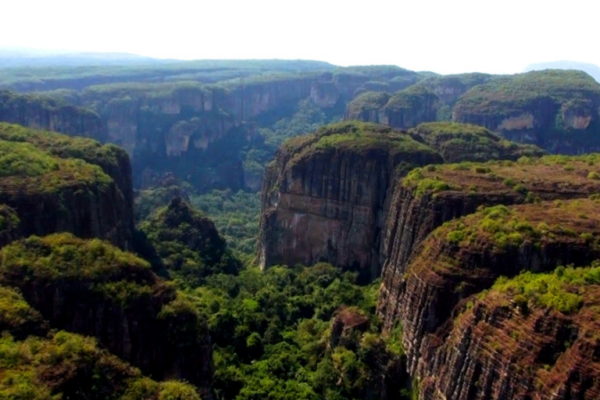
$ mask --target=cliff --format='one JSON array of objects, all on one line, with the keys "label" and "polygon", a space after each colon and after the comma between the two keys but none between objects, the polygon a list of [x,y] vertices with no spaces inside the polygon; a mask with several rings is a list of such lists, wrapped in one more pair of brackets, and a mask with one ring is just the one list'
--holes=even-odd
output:
[{"label": "cliff", "polygon": [[[563,291],[553,282],[532,282],[526,274],[514,278],[522,284],[507,284],[505,278],[497,283],[506,291],[513,291],[513,304],[490,305],[480,293],[491,288],[500,276],[514,277],[523,271],[543,272],[552,271],[560,265],[585,266],[600,256],[597,201],[584,199],[512,206],[495,206],[446,224],[432,232],[415,252],[405,272],[396,317],[403,328],[403,342],[407,355],[409,373],[421,382],[420,395],[422,399],[483,399],[528,398],[571,398],[551,394],[535,380],[537,366],[550,365],[551,378],[544,383],[579,393],[582,398],[593,398],[598,389],[597,372],[592,364],[580,367],[585,376],[572,375],[580,368],[564,348],[566,341],[575,342],[579,333],[575,327],[567,325],[552,312],[532,312],[521,327],[521,332],[513,332],[511,324],[504,324],[517,309],[525,314],[541,305],[565,313],[578,311],[583,303],[582,290]],[[522,349],[511,347],[505,338],[516,334]],[[465,326],[465,317],[454,319],[461,310],[466,311],[474,325]],[[594,348],[582,349],[580,343],[575,343],[574,352],[578,347],[585,353],[594,352]],[[598,301],[592,290],[585,297],[594,302]],[[570,364],[573,368],[567,373],[561,370]],[[584,284],[591,280],[580,278],[576,281]],[[595,384],[581,384],[586,379]],[[524,335],[529,329],[533,332],[530,336]],[[489,319],[483,317],[487,311]]]},{"label": "cliff", "polygon": [[71,135],[83,136],[101,140],[105,140],[101,119],[97,114],[88,109],[77,107],[43,96],[18,94],[0,89],[0,121],[23,125],[28,127],[59,132]]},{"label": "cliff", "polygon": [[482,164],[471,164],[467,163],[439,165],[414,170],[395,188],[384,233],[382,254],[385,259],[382,272],[382,286],[379,294],[378,311],[386,330],[391,329],[396,319],[395,315],[401,304],[401,297],[407,265],[417,248],[430,232],[448,221],[474,212],[481,206],[518,204],[546,200],[584,198],[600,191],[597,169],[598,155],[580,156],[581,157],[548,156],[537,159],[523,159],[516,163],[509,161],[492,161]]},{"label": "cliff", "polygon": [[14,125],[0,124],[0,151],[3,171],[0,177],[0,203],[11,207],[19,218],[19,233],[24,237],[34,234],[44,235],[56,232],[71,232],[78,236],[86,238],[95,237],[105,239],[124,249],[131,248],[133,229],[133,196],[131,184],[131,171],[128,157],[122,150],[112,145],[102,146],[96,141],[80,138],[73,138],[55,133],[33,130]]},{"label": "cliff", "polygon": [[53,328],[64,329],[77,333],[93,336],[112,353],[140,368],[146,374],[157,379],[184,379],[197,386],[208,396],[212,373],[212,354],[210,336],[205,322],[190,303],[174,290],[173,286],[162,281],[153,274],[148,263],[128,253],[123,252],[97,239],[87,241],[76,238],[69,234],[56,234],[41,238],[34,236],[11,244],[0,251],[0,284],[19,289],[29,304],[48,320]]},{"label": "cliff", "polygon": [[280,148],[275,160],[267,169],[262,192],[262,212],[259,239],[258,259],[262,269],[277,264],[286,264],[292,266],[297,263],[308,265],[325,260],[339,267],[359,271],[362,279],[375,279],[380,273],[379,242],[380,232],[386,219],[389,197],[388,189],[396,178],[415,166],[441,162],[441,157],[427,146],[415,141],[407,135],[384,126],[354,122],[327,126],[311,135],[290,139]]},{"label": "cliff", "polygon": [[473,161],[482,162],[490,160],[517,160],[521,157],[540,157],[546,153],[535,145],[520,144],[506,140],[482,127],[473,125],[447,122],[422,123],[408,132],[412,136],[423,141],[441,154],[445,162],[452,163],[464,161]]},{"label": "cliff", "polygon": [[498,78],[473,88],[464,94],[457,102],[453,110],[453,120],[481,125],[512,140],[535,144],[553,153],[575,154],[597,151],[600,147],[600,132],[598,107],[600,103],[600,85],[593,78],[581,71],[545,70]]},{"label": "cliff", "polygon": [[402,129],[410,128],[414,127],[423,122],[435,121],[440,104],[439,99],[434,93],[419,85],[415,85],[400,91],[391,96],[385,93],[369,92],[362,93],[348,104],[345,119],[357,119],[362,121],[379,123]]},{"label": "cliff", "polygon": [[[596,312],[600,293],[597,280],[598,266],[575,269],[558,269],[552,274],[524,274],[507,281],[501,280],[487,292],[468,303],[470,307],[455,319],[445,344],[437,350],[436,360],[445,360],[434,367],[437,377],[435,381],[425,378],[420,386],[424,399],[452,398],[491,399],[498,398],[581,399],[597,399],[600,395],[597,333],[599,329]],[[563,305],[559,302],[564,298],[572,302]]]}]

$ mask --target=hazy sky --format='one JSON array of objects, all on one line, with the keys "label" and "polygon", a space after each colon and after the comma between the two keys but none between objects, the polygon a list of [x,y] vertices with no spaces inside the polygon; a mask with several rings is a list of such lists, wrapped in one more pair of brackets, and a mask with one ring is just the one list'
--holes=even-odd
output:
[{"label": "hazy sky", "polygon": [[599,0],[437,0],[389,1],[277,0],[152,1],[116,0],[2,0],[2,22],[0,26],[0,46],[21,46],[50,49],[110,52],[127,52],[162,58],[198,59],[203,58],[267,58],[324,60],[338,65],[393,64],[414,70],[430,70],[441,73],[477,71],[496,73],[520,72],[527,64],[546,61],[567,60],[590,62],[600,65],[600,53],[598,44]]}]

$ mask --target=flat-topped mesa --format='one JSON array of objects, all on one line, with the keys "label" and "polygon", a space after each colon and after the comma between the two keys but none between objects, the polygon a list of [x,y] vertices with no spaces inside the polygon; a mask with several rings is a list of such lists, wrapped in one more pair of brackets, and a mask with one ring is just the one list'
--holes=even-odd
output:
[{"label": "flat-topped mesa", "polygon": [[354,100],[348,104],[345,116],[346,120],[356,119],[361,121],[379,123],[402,129],[412,128],[423,122],[435,121],[439,105],[439,99],[435,94],[424,87],[416,85],[397,92],[391,96],[387,93],[367,92],[360,94]]},{"label": "flat-topped mesa", "polygon": [[385,126],[355,122],[326,126],[311,135],[290,139],[279,149],[275,161],[267,168],[262,193],[262,214],[259,238],[258,259],[262,269],[277,264],[293,265],[297,263],[308,265],[325,260],[339,267],[356,270],[367,280],[376,278],[380,273],[379,240],[380,232],[385,221],[388,207],[388,189],[392,184],[397,172],[402,175],[412,167],[441,162],[441,157],[429,147],[416,141],[406,134]]},{"label": "flat-topped mesa", "polygon": [[30,94],[26,95],[14,93],[4,90],[0,90],[0,121],[18,124],[33,128],[49,130],[71,135],[78,135],[101,140],[105,139],[101,120],[98,114],[90,110],[65,104],[52,98]]},{"label": "flat-topped mesa", "polygon": [[576,154],[600,150],[600,85],[592,77],[581,71],[567,70],[546,70],[495,78],[484,84],[473,87],[458,100],[452,112],[452,120],[459,122],[466,122],[481,125],[501,134],[508,139],[535,144],[551,152],[557,153]]},{"label": "flat-topped mesa", "polygon": [[430,376],[435,350],[443,341],[447,322],[451,324],[452,316],[460,302],[490,287],[499,276],[513,277],[523,270],[538,272],[550,271],[561,265],[583,266],[600,257],[600,216],[597,212],[599,203],[595,200],[579,199],[577,200],[547,202],[506,207],[502,205],[486,208],[476,213],[450,222],[432,232],[416,251],[409,264],[404,275],[395,309],[389,311],[394,321],[403,324],[403,343],[407,354],[409,371],[419,379]]},{"label": "flat-topped mesa", "polygon": [[595,193],[600,193],[600,155],[594,154],[585,156],[547,156],[537,159],[522,158],[518,162],[506,161],[492,161],[485,163],[466,163],[431,166],[414,170],[400,183],[396,186],[390,207],[382,241],[382,255],[385,260],[382,272],[382,283],[378,303],[378,313],[384,322],[384,329],[391,329],[398,304],[407,264],[417,246],[436,228],[448,221],[474,212],[481,206],[504,204],[509,205],[544,200],[586,198]]},{"label": "flat-topped mesa", "polygon": [[140,368],[142,372],[156,379],[184,379],[200,388],[206,398],[210,398],[209,391],[212,374],[212,357],[211,342],[206,323],[191,304],[168,283],[158,278],[152,271],[147,262],[98,239],[84,240],[63,232],[41,238],[34,236],[14,242],[0,250],[0,285],[18,288],[25,300],[49,322],[50,327],[96,337],[100,343],[114,354]]},{"label": "flat-topped mesa", "polygon": [[105,239],[126,250],[132,246],[133,226],[133,197],[131,181],[131,169],[128,156],[124,151],[112,145],[103,146],[93,140],[28,129],[19,126],[0,123],[0,151],[3,171],[0,175],[0,203],[11,207],[20,221],[14,231],[23,236],[35,235],[45,235],[56,232],[71,232],[80,237]]},{"label": "flat-topped mesa", "polygon": [[468,301],[460,314],[449,326],[444,343],[432,351],[425,377],[420,381],[420,396],[427,400],[458,399],[486,400],[491,399],[578,399],[591,400],[600,398],[600,347],[597,337],[600,326],[597,310],[600,306],[600,267],[596,266],[572,269],[560,267],[551,273],[526,273],[509,280],[501,279],[488,291]]},{"label": "flat-topped mesa", "polygon": [[544,151],[533,145],[515,143],[502,138],[483,127],[474,125],[451,122],[430,122],[421,124],[409,131],[412,136],[425,142],[441,154],[445,162],[454,163],[464,161],[471,161],[484,162],[490,160],[511,160],[515,161],[524,156],[529,157],[539,157],[545,155]]}]

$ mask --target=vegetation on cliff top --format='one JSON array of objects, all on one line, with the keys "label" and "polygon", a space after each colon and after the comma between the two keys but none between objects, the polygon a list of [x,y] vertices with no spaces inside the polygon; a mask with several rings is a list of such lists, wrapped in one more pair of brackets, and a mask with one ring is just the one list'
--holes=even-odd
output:
[{"label": "vegetation on cliff top", "polygon": [[440,153],[446,162],[454,163],[464,161],[484,162],[490,160],[511,160],[515,161],[521,157],[541,157],[545,152],[533,145],[520,144],[503,139],[484,128],[476,125],[447,122],[431,122],[421,124],[409,131],[410,134],[423,140]]},{"label": "vegetation on cliff top", "polygon": [[433,165],[412,170],[403,181],[403,185],[412,189],[418,197],[428,193],[436,193],[448,191],[461,192],[469,195],[486,194],[499,194],[520,196],[525,200],[534,201],[537,196],[543,199],[549,199],[573,196],[576,192],[583,196],[600,192],[600,154],[591,154],[580,156],[546,156],[539,158],[522,157],[515,162],[511,161],[491,161],[484,163],[465,162],[454,164]]},{"label": "vegetation on cliff top", "polygon": [[455,110],[460,113],[465,113],[493,115],[507,115],[514,112],[521,113],[537,99],[549,98],[563,107],[570,108],[585,109],[591,112],[600,100],[600,86],[592,77],[581,71],[569,70],[547,70],[543,71],[536,71],[504,77],[494,79],[485,84],[476,86],[463,95],[456,104]]},{"label": "vegetation on cliff top", "polygon": [[20,339],[32,334],[42,334],[46,332],[47,327],[40,314],[28,304],[20,294],[13,289],[2,286],[0,286],[0,333],[6,332]]},{"label": "vegetation on cliff top", "polygon": [[598,201],[586,199],[563,201],[557,200],[551,203],[521,205],[508,207],[501,205],[486,208],[474,214],[447,223],[434,232],[434,236],[446,236],[446,241],[462,247],[489,245],[495,250],[502,251],[511,246],[516,247],[525,244],[539,248],[553,242],[569,243],[574,246],[580,245],[588,246],[592,249],[600,249],[598,225],[600,227],[600,216],[596,211],[599,205]]},{"label": "vegetation on cliff top", "polygon": [[163,289],[147,262],[98,239],[83,240],[62,232],[41,238],[34,236],[16,242],[0,250],[0,282],[9,286],[20,287],[36,282],[42,282],[46,285],[62,285],[68,282],[76,283],[86,290],[90,296],[94,295],[100,298],[111,299],[115,305],[126,306],[134,300],[139,300],[150,296]]},{"label": "vegetation on cliff top", "polygon": [[52,193],[69,186],[85,185],[94,189],[103,189],[113,181],[101,168],[95,165],[88,164],[84,161],[79,159],[63,159],[52,155],[28,143],[11,142],[0,139],[0,186],[4,192],[13,194],[18,193]]},{"label": "vegetation on cliff top", "polygon": [[149,241],[154,247],[164,266],[173,278],[180,279],[182,284],[193,286],[197,286],[209,275],[218,273],[235,274],[239,271],[241,264],[232,254],[225,241],[219,234],[213,222],[180,198],[172,199],[168,206],[160,209],[140,225],[141,232],[146,235]]},{"label": "vegetation on cliff top", "polygon": [[351,118],[359,117],[364,112],[373,110],[377,112],[386,105],[390,98],[390,93],[369,91],[360,94],[353,99],[347,106],[347,115]]},{"label": "vegetation on cliff top", "polygon": [[2,370],[0,384],[0,398],[7,399],[48,400],[75,398],[137,400],[200,400],[200,396],[192,386],[181,382],[173,381],[158,383],[142,376],[140,372],[99,347],[94,339],[60,331],[47,338],[39,338],[32,336],[23,341],[16,341],[11,335],[3,335],[0,339],[0,370]]},{"label": "vegetation on cliff top", "polygon": [[577,268],[560,266],[552,273],[534,273],[530,271],[526,271],[511,279],[500,277],[491,289],[511,296],[515,304],[525,311],[533,307],[541,307],[552,308],[565,314],[569,314],[578,311],[583,304],[582,292],[588,285],[600,285],[600,267],[596,261],[593,266]]},{"label": "vegetation on cliff top", "polygon": [[294,159],[300,159],[316,151],[343,150],[348,150],[363,153],[373,150],[380,150],[392,155],[403,153],[411,154],[418,153],[434,154],[435,152],[430,147],[415,140],[406,134],[388,126],[354,121],[326,125],[313,134],[290,139],[284,143],[283,148],[286,152],[294,154]]},{"label": "vegetation on cliff top", "polygon": [[416,85],[393,94],[383,109],[386,113],[394,113],[412,111],[421,109],[428,103],[437,101],[439,100],[437,96],[427,88]]}]

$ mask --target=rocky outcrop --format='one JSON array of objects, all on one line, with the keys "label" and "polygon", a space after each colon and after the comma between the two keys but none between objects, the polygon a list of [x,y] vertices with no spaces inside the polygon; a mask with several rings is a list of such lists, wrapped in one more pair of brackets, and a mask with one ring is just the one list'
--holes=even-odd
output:
[{"label": "rocky outcrop", "polygon": [[382,283],[378,303],[378,311],[386,330],[391,329],[397,319],[397,311],[401,303],[400,297],[404,287],[404,275],[409,261],[420,244],[433,230],[448,221],[475,212],[479,207],[501,204],[518,204],[527,201],[584,198],[600,191],[600,181],[595,179],[597,156],[591,155],[578,157],[549,156],[536,160],[523,160],[519,163],[504,161],[489,162],[484,164],[468,164],[444,165],[414,170],[395,188],[383,237],[382,254],[385,260],[382,272]]},{"label": "rocky outcrop", "polygon": [[571,154],[595,152],[600,148],[600,116],[598,111],[600,104],[600,86],[593,78],[581,71],[546,70],[493,79],[487,83],[474,87],[463,95],[457,102],[453,110],[453,120],[481,125],[511,140],[535,144],[549,152]]},{"label": "rocky outcrop", "polygon": [[[524,270],[537,272],[552,271],[560,265],[585,266],[600,256],[600,249],[596,244],[600,236],[596,201],[586,199],[561,202],[532,204],[511,207],[495,206],[444,225],[430,234],[415,253],[405,272],[396,317],[403,327],[403,342],[408,358],[408,371],[422,383],[420,393],[421,399],[493,399],[516,398],[570,398],[559,395],[552,396],[536,384],[528,357],[536,357],[533,364],[555,366],[562,381],[547,379],[546,384],[586,393],[589,387],[570,387],[582,380],[561,371],[560,349],[566,341],[575,341],[578,333],[573,327],[563,326],[552,312],[533,314],[521,329],[531,329],[532,336],[521,336],[522,352],[507,346],[506,338],[515,333],[502,323],[510,317],[510,306],[493,307],[486,319],[481,313],[487,313],[477,294],[490,288],[500,276],[514,277]],[[541,283],[522,292],[519,288],[514,301],[515,306],[528,313],[527,302],[552,306],[564,313],[577,310],[580,305],[578,297],[557,292],[557,287]],[[463,318],[454,319],[460,310],[472,309],[475,301],[478,309],[468,312],[474,325],[466,326]],[[595,371],[585,379],[598,380]],[[511,290],[522,285],[504,285]],[[480,322],[488,326],[482,332]],[[570,360],[574,371],[579,368]],[[520,374],[511,374],[521,369],[525,371]]]},{"label": "rocky outcrop", "polygon": [[388,190],[396,178],[415,166],[441,162],[441,157],[427,146],[415,141],[405,134],[387,127],[357,122],[326,126],[314,134],[289,140],[280,148],[275,161],[267,168],[262,194],[262,214],[259,238],[258,260],[263,269],[276,264],[293,265],[297,263],[308,265],[325,260],[339,267],[359,271],[362,279],[375,279],[380,273],[379,241],[380,232],[386,219],[389,197]]},{"label": "rocky outcrop", "polygon": [[434,93],[421,86],[416,85],[398,92],[391,97],[385,93],[367,92],[361,94],[348,104],[345,119],[356,119],[368,122],[375,122],[391,126],[397,128],[405,129],[414,127],[423,122],[435,121],[438,110],[440,104],[439,99]]},{"label": "rocky outcrop", "polygon": [[18,94],[6,91],[0,90],[0,121],[23,125],[28,127],[53,131],[73,135],[85,136],[99,140],[105,140],[101,118],[91,110],[70,105],[43,96]]},{"label": "rocky outcrop", "polygon": [[200,317],[194,307],[176,293],[172,285],[168,285],[153,274],[147,262],[119,250],[97,239],[87,241],[76,238],[69,234],[58,234],[40,238],[34,236],[7,246],[0,252],[0,284],[18,288],[30,305],[39,311],[52,327],[95,337],[114,354],[138,367],[146,374],[157,379],[184,379],[197,386],[208,396],[212,371],[211,341],[206,324]]},{"label": "rocky outcrop", "polygon": [[535,145],[520,144],[506,140],[484,128],[475,125],[445,122],[422,123],[408,132],[413,136],[426,143],[441,154],[445,162],[454,163],[464,161],[477,161],[482,162],[490,160],[511,160],[515,161],[522,157],[540,157],[546,153]]},{"label": "rocky outcrop", "polygon": [[[548,306],[527,305],[526,313],[515,301],[515,296],[495,289],[469,303],[470,308],[455,319],[445,342],[433,355],[431,375],[437,378],[424,378],[421,384],[422,398],[431,399],[463,398],[476,399],[524,399],[528,398],[551,399],[597,399],[600,395],[600,367],[597,354],[600,350],[595,335],[599,328],[594,310],[598,305],[599,291],[597,285],[585,287],[582,299],[582,308],[567,315]],[[566,293],[571,294],[582,285],[572,285]]]},{"label": "rocky outcrop", "polygon": [[71,232],[80,237],[105,239],[124,249],[131,248],[133,231],[133,198],[129,160],[126,153],[112,145],[102,146],[96,141],[80,138],[72,138],[55,133],[31,130],[14,125],[0,124],[0,153],[11,156],[4,158],[3,172],[0,178],[0,202],[12,208],[20,219],[19,234],[25,237],[33,234],[44,235],[56,232]]}]

